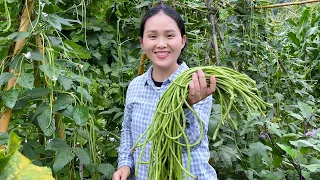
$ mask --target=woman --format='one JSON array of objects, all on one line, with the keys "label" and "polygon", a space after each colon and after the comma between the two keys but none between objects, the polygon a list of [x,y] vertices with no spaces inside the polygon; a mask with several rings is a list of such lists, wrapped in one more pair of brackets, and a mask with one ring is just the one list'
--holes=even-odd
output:
[{"label": "woman", "polygon": [[[135,152],[130,151],[137,140],[150,124],[153,118],[157,104],[161,96],[175,78],[182,72],[188,69],[187,65],[178,59],[186,44],[186,35],[184,23],[181,17],[174,9],[167,5],[158,5],[147,12],[142,21],[140,31],[140,43],[143,50],[151,61],[152,65],[147,72],[136,78],[130,83],[127,91],[125,112],[122,126],[121,141],[119,150],[118,169],[113,175],[113,180],[125,180],[130,177],[133,179],[146,180],[148,173],[148,164],[140,164],[137,178],[134,174],[135,165],[141,150],[139,147]],[[210,84],[208,88],[203,71],[200,70],[192,75],[192,80],[189,85],[189,93],[187,101],[196,111],[203,121],[204,127],[204,136],[200,144],[196,147],[192,148],[191,155],[191,166],[190,170],[193,175],[197,176],[199,180],[212,180],[217,179],[215,170],[210,166],[208,162],[210,155],[208,145],[207,130],[212,104],[212,98],[211,94],[215,91],[216,85],[216,81],[214,75],[210,79]],[[186,133],[191,144],[197,141],[200,135],[199,124],[196,118],[189,109],[185,108],[185,112],[188,124],[186,129]],[[141,161],[149,161],[150,144],[148,144],[145,150]],[[187,160],[187,153],[183,153],[183,163],[186,164]]]}]

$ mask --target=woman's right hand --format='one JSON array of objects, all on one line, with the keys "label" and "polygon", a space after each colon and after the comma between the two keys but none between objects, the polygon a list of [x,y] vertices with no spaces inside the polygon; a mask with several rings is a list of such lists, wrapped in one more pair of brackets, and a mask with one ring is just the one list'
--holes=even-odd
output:
[{"label": "woman's right hand", "polygon": [[130,175],[131,171],[129,167],[127,166],[123,166],[121,167],[113,174],[112,179],[113,180],[127,180],[127,179]]}]

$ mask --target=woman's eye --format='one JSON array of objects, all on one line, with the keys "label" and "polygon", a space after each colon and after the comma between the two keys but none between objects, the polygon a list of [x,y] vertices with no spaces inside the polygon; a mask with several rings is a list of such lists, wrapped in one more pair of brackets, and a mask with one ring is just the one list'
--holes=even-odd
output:
[{"label": "woman's eye", "polygon": [[170,34],[168,35],[166,36],[168,37],[174,37],[174,35]]},{"label": "woman's eye", "polygon": [[149,38],[154,39],[157,37],[154,35],[150,35]]}]

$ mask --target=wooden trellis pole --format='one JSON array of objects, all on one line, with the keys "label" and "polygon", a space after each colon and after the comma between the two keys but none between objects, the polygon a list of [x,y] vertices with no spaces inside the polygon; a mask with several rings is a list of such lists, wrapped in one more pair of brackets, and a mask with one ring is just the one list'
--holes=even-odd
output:
[{"label": "wooden trellis pole", "polygon": [[216,19],[216,15],[214,14],[212,9],[211,6],[210,1],[212,0],[205,0],[206,5],[208,9],[209,14],[211,23],[212,25],[212,35],[213,43],[215,54],[214,60],[215,60],[216,65],[219,65],[220,64],[219,51],[218,47],[216,31],[215,27],[216,21],[215,23]]},{"label": "wooden trellis pole", "polygon": [[145,65],[145,60],[146,62],[147,57],[145,53],[142,53],[141,56],[140,62],[138,70],[138,75],[142,75],[144,73]]},{"label": "wooden trellis pole", "polygon": [[297,2],[292,2],[277,4],[271,5],[261,6],[253,7],[256,9],[273,8],[280,7],[295,5],[305,4],[309,3],[313,3],[320,2],[320,0],[309,0],[305,1]]},{"label": "wooden trellis pole", "polygon": [[[34,1],[32,0],[28,0],[28,1],[22,12],[19,30],[19,32],[27,32],[28,30],[28,28],[31,22],[32,13],[34,4]],[[12,109],[6,109],[4,113],[2,115],[0,119],[0,132],[7,132],[8,130],[10,120],[12,112]],[[21,39],[16,42],[13,54],[13,56],[16,56],[21,50],[24,46],[26,41],[26,38],[22,38],[24,39]],[[7,91],[11,89],[16,83],[17,76],[16,75],[14,69],[10,68],[10,70],[9,71],[15,75],[9,80],[5,89]],[[4,109],[5,109],[5,107],[1,107]]]}]

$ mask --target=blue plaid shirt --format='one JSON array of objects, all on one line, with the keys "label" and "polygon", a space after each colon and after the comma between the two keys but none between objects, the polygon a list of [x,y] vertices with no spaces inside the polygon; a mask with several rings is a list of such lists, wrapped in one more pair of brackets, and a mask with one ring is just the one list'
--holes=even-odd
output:
[{"label": "blue plaid shirt", "polygon": [[[177,76],[189,67],[183,62],[176,71],[168,78],[164,81],[160,89],[157,89],[151,77],[152,67],[142,75],[132,80],[129,85],[126,97],[126,103],[123,122],[122,124],[121,139],[118,158],[118,168],[125,165],[131,167],[131,179],[142,180],[146,180],[148,173],[148,164],[140,164],[139,167],[138,176],[134,178],[134,170],[142,147],[136,149],[134,153],[131,151],[133,146],[142,133],[144,133],[151,123],[155,112],[157,103],[164,92],[170,84]],[[192,174],[198,177],[198,180],[217,180],[216,171],[212,168],[208,162],[210,155],[207,136],[208,124],[212,106],[212,95],[202,101],[192,106],[204,122],[204,135],[201,143],[197,146],[192,148],[191,153],[191,163],[190,170]],[[186,133],[191,144],[197,141],[200,135],[199,127],[199,123],[197,119],[190,110],[186,109],[185,110],[187,121]],[[149,161],[151,143],[146,145],[141,161],[145,162]],[[187,153],[183,152],[183,163],[186,168],[187,162]],[[143,138],[140,142],[144,142]]]}]

